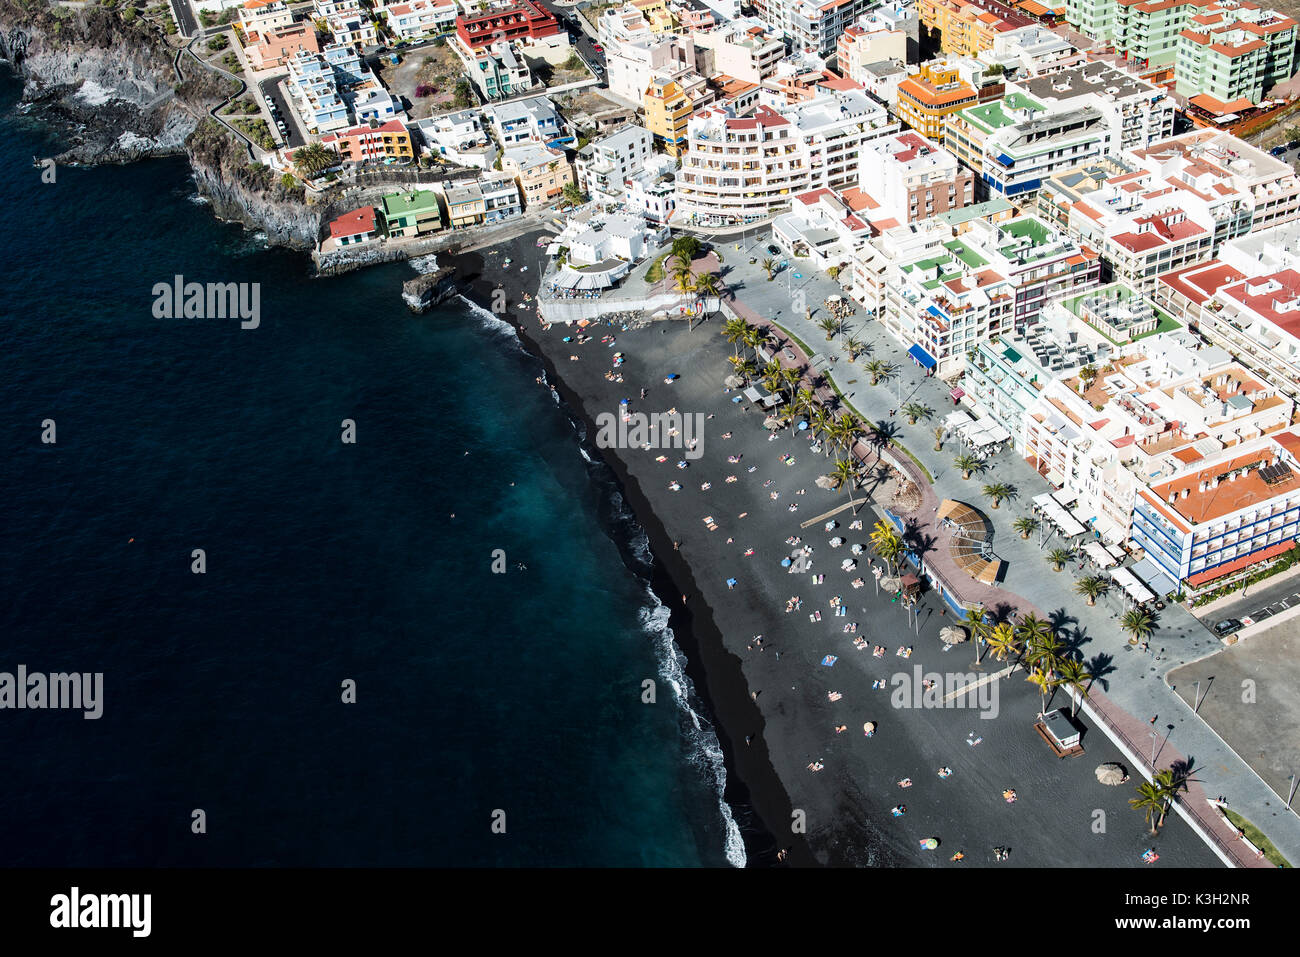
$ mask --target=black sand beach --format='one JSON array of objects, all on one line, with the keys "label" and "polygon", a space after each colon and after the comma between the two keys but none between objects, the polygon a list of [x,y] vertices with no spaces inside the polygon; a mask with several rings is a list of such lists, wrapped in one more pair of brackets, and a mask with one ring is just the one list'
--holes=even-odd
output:
[{"label": "black sand beach", "polygon": [[[1085,736],[1086,757],[1061,761],[1052,756],[1031,726],[1041,700],[1021,671],[990,680],[1001,717],[986,721],[975,708],[891,702],[897,680],[910,680],[917,667],[940,678],[974,670],[970,644],[945,651],[936,634],[947,621],[933,597],[923,601],[917,634],[902,607],[874,590],[869,551],[857,557],[859,569],[840,570],[852,543],[866,544],[877,516],[870,506],[834,513],[835,530],[808,521],[847,503],[847,495],[815,486],[834,460],[810,452],[808,437],[786,430],[770,441],[760,414],[722,391],[732,347],[721,336],[718,318],[689,331],[682,322],[659,322],[635,331],[592,325],[586,344],[562,342],[581,331],[561,326],[542,331],[533,309],[518,309],[524,291],[534,293],[544,260],[532,234],[496,251],[459,257],[456,265],[480,305],[490,309],[498,281],[507,292],[507,314],[569,408],[586,423],[589,454],[595,454],[596,416],[616,413],[625,396],[633,411],[707,414],[700,459],[689,459],[681,449],[601,449],[598,454],[613,470],[657,557],[654,589],[672,610],[672,627],[689,664],[688,673],[714,717],[727,762],[727,797],[743,830],[750,864],[775,863],[777,849],[787,849],[789,865],[994,866],[993,846],[1012,847],[1011,866],[1143,866],[1138,855],[1151,845],[1174,866],[1215,866],[1218,862],[1181,821],[1170,820],[1155,839],[1127,803],[1131,788],[1103,788],[1092,776],[1094,765],[1120,757],[1100,733]],[[781,567],[793,535],[815,548],[813,573],[826,575],[824,584]],[[624,352],[623,383],[608,381],[614,352]],[[994,676],[1006,666],[986,660],[979,675]],[[941,840],[938,851],[920,848],[928,836]],[[800,609],[786,614],[786,600],[800,597]],[[831,536],[846,536],[846,548],[831,548]],[[871,738],[862,731],[866,720],[879,725]],[[838,618],[831,598],[847,610]],[[910,645],[910,659],[895,653]]]}]

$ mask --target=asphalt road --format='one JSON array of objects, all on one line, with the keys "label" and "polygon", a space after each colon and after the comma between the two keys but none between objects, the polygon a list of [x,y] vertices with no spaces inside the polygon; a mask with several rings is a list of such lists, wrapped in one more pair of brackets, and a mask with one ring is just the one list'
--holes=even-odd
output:
[{"label": "asphalt road", "polygon": [[1300,603],[1300,578],[1290,575],[1277,582],[1268,582],[1248,587],[1243,596],[1233,603],[1207,613],[1197,612],[1197,617],[1210,628],[1219,621],[1228,618],[1251,618],[1257,621],[1262,621]]},{"label": "asphalt road", "polygon": [[189,0],[170,0],[171,7],[181,35],[186,38],[192,37],[199,32],[199,24],[191,6]]},{"label": "asphalt road", "polygon": [[[291,149],[303,146],[307,141],[300,129],[295,115],[289,106],[286,96],[280,86],[281,77],[274,77],[260,81],[259,86],[264,100],[275,105],[279,118],[284,119],[288,133],[285,145]],[[272,135],[279,139],[281,135],[272,121]]]}]

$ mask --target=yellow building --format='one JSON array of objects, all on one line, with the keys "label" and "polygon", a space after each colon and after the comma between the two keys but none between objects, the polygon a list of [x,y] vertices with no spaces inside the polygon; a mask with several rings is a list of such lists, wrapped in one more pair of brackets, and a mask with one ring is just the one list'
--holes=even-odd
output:
[{"label": "yellow building", "polygon": [[935,141],[940,141],[944,138],[945,116],[978,103],[978,91],[960,78],[958,70],[953,67],[922,65],[919,72],[899,83],[896,112],[901,120],[924,136]]},{"label": "yellow building", "polygon": [[676,81],[653,78],[644,95],[645,126],[670,155],[677,156],[684,147],[688,121],[693,112],[693,106],[690,98]]},{"label": "yellow building", "polygon": [[667,0],[631,0],[631,5],[638,10],[649,24],[653,32],[669,32],[674,26],[673,17],[668,8]]},{"label": "yellow building", "polygon": [[918,15],[922,25],[940,32],[940,52],[973,57],[984,51],[992,48],[994,40],[1006,25],[1023,26],[1032,21],[1007,7],[1005,17],[964,0],[919,0]]},{"label": "yellow building", "polygon": [[525,207],[553,202],[562,195],[564,186],[575,181],[573,167],[562,151],[538,144],[527,144],[506,150],[501,158],[502,170],[515,175],[518,182]]}]

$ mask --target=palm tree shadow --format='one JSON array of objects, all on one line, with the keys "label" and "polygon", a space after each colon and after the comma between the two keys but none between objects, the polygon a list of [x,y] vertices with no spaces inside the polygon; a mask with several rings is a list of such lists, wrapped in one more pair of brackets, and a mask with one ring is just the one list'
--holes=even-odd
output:
[{"label": "palm tree shadow", "polygon": [[1065,633],[1071,630],[1073,626],[1078,624],[1078,619],[1063,608],[1050,612],[1048,616],[1048,621],[1053,631],[1065,638]]},{"label": "palm tree shadow", "polygon": [[1086,662],[1087,671],[1092,675],[1093,683],[1099,683],[1104,691],[1109,691],[1109,683],[1105,676],[1118,670],[1115,665],[1113,656],[1104,652],[1099,652]]}]

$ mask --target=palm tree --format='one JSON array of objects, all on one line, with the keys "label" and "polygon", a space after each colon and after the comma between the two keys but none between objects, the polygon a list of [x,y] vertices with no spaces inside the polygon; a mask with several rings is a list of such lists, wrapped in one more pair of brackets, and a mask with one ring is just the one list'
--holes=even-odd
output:
[{"label": "palm tree", "polygon": [[1041,701],[1040,714],[1046,712],[1048,695],[1057,684],[1057,680],[1050,670],[1039,668],[1030,671],[1026,680],[1036,685],[1040,689]]},{"label": "palm tree", "polygon": [[832,281],[836,281],[840,274],[842,268],[838,265],[831,265],[826,270],[827,275]]},{"label": "palm tree", "polygon": [[870,377],[870,384],[874,386],[878,385],[881,381],[889,379],[895,373],[895,367],[888,361],[877,359],[872,359],[864,365],[864,369]]},{"label": "palm tree", "polygon": [[1065,659],[1057,665],[1058,683],[1077,693],[1072,705],[1072,717],[1077,715],[1078,709],[1082,700],[1088,696],[1088,689],[1087,684],[1093,677],[1079,660],[1072,659]]},{"label": "palm tree", "polygon": [[1078,370],[1078,377],[1082,387],[1080,391],[1086,391],[1092,382],[1097,378],[1098,372],[1095,366],[1088,364]]},{"label": "palm tree", "polygon": [[989,649],[999,662],[1005,661],[1008,656],[1016,652],[1018,648],[1018,640],[1015,634],[1015,629],[1010,623],[1000,622],[990,631],[986,639]]},{"label": "palm tree", "polygon": [[961,624],[968,632],[976,650],[976,666],[980,665],[983,649],[983,642],[992,630],[985,620],[985,613],[982,606],[977,606],[972,608],[968,608]]},{"label": "palm tree", "polygon": [[903,406],[900,411],[907,416],[910,425],[915,425],[918,419],[928,418],[933,414],[933,410],[922,403],[916,402],[910,402]]},{"label": "palm tree", "polygon": [[1020,650],[1022,655],[1027,654],[1029,648],[1040,644],[1049,639],[1054,637],[1050,623],[1033,613],[1025,614],[1015,628]]},{"label": "palm tree", "polygon": [[568,206],[579,206],[587,201],[587,197],[575,183],[570,182],[563,185],[562,196],[563,205]]},{"label": "palm tree", "polygon": [[1020,533],[1022,539],[1028,539],[1040,526],[1040,522],[1032,517],[1026,516],[1018,519],[1013,522],[1013,528]]},{"label": "palm tree", "polygon": [[1064,647],[1061,641],[1048,625],[1045,631],[1031,639],[1026,641],[1023,658],[1030,667],[1045,671],[1054,671],[1061,659],[1061,653]]},{"label": "palm tree", "polygon": [[1099,575],[1088,575],[1078,580],[1074,586],[1075,593],[1086,597],[1088,606],[1095,606],[1097,598],[1104,594],[1109,588],[1109,580]]},{"label": "palm tree", "polygon": [[810,419],[819,407],[815,394],[809,389],[804,389],[799,389],[793,398],[791,405],[793,410]]},{"label": "palm tree", "polygon": [[717,274],[705,272],[696,275],[694,282],[694,291],[701,300],[706,300],[710,298],[720,298],[723,291],[723,285]]},{"label": "palm tree", "polygon": [[757,372],[756,364],[751,360],[735,358],[733,362],[733,369],[735,374],[743,379],[748,384],[753,379]]},{"label": "palm tree", "polygon": [[818,321],[818,327],[825,333],[826,341],[831,341],[835,335],[839,330],[840,325],[839,321],[832,317],[828,316]]},{"label": "palm tree", "polygon": [[1000,506],[1000,502],[1011,497],[1016,493],[1014,487],[1006,483],[1000,482],[983,485],[982,492],[984,495],[992,500],[992,509],[997,510]]},{"label": "palm tree", "polygon": [[1073,551],[1067,548],[1055,548],[1045,556],[1046,560],[1052,563],[1055,572],[1061,572],[1064,568],[1073,558]]},{"label": "palm tree", "polygon": [[864,344],[859,340],[849,336],[842,344],[848,355],[848,361],[851,363],[855,362],[857,357],[864,352],[865,348]]},{"label": "palm tree", "polygon": [[[825,409],[820,407],[812,414],[811,425],[815,437],[823,434],[828,435],[835,421],[832,417]],[[829,447],[830,443],[826,442],[825,454],[829,456]]]},{"label": "palm tree", "polygon": [[1130,805],[1136,809],[1144,811],[1147,822],[1151,829],[1151,835],[1155,836],[1163,822],[1167,807],[1169,796],[1164,787],[1160,783],[1143,781],[1137,785],[1137,797],[1129,800]]},{"label": "palm tree", "polygon": [[787,367],[782,369],[781,376],[785,387],[789,389],[791,402],[803,378],[801,370],[794,368]]},{"label": "palm tree", "polygon": [[832,428],[832,434],[835,441],[850,455],[861,433],[861,423],[853,413],[847,413],[839,418]]},{"label": "palm tree", "polygon": [[964,453],[955,457],[954,466],[963,472],[963,480],[968,480],[974,472],[981,470],[984,466],[983,461],[969,453]]},{"label": "palm tree", "polygon": [[770,258],[766,258],[762,260],[761,265],[767,275],[767,279],[769,282],[773,280],[773,275],[776,264],[774,260]]},{"label": "palm tree", "polygon": [[847,489],[851,509],[856,515],[856,508],[853,498],[853,487],[856,482],[857,472],[856,463],[850,459],[838,459],[832,474],[838,479],[842,487]]},{"label": "palm tree", "polygon": [[754,350],[756,361],[758,357],[758,350],[765,340],[764,334],[756,328],[749,327],[742,340],[746,346]]},{"label": "palm tree", "polygon": [[726,321],[722,326],[721,333],[733,346],[733,356],[739,357],[739,345],[744,341],[746,332],[749,328],[745,322],[738,318],[733,318]]},{"label": "palm tree", "polygon": [[1135,645],[1151,636],[1155,629],[1155,620],[1151,614],[1143,608],[1134,608],[1125,612],[1120,619],[1120,627],[1131,635],[1129,644]]},{"label": "palm tree", "polygon": [[318,143],[311,143],[292,152],[294,166],[305,179],[311,179],[333,166],[341,162],[340,157],[338,153]]},{"label": "palm tree", "polygon": [[942,443],[947,431],[946,427],[937,427],[932,430],[935,440],[934,451],[938,452],[942,450]]},{"label": "palm tree", "polygon": [[892,573],[901,561],[904,549],[904,544],[901,537],[893,525],[883,519],[877,521],[874,526],[870,537],[873,550],[877,556],[887,563]]}]

